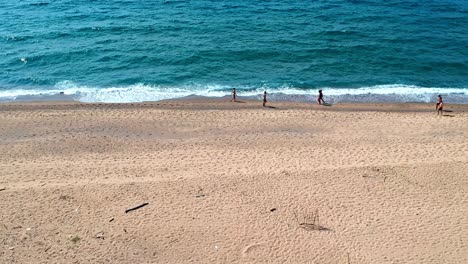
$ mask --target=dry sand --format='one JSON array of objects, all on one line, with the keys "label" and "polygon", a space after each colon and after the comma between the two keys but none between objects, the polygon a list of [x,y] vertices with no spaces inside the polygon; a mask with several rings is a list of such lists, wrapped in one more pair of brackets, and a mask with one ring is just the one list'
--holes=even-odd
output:
[{"label": "dry sand", "polygon": [[[353,263],[468,263],[468,105],[449,106],[447,116],[437,117],[432,104],[339,105],[324,107],[302,103],[275,103],[276,108],[262,108],[260,102],[232,103],[215,100],[188,100],[137,104],[32,103],[0,105],[0,263]],[[128,214],[124,210],[146,202],[150,204]]]}]

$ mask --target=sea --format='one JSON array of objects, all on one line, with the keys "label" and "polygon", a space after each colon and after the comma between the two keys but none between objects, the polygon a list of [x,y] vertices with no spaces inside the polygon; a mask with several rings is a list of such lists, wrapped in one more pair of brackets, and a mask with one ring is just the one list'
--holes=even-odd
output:
[{"label": "sea", "polygon": [[229,97],[232,88],[236,88],[240,98],[260,99],[260,95],[267,90],[269,101],[315,101],[318,89],[322,89],[326,100],[333,103],[348,102],[433,102],[440,93],[448,103],[468,103],[468,0],[462,0],[168,0],[0,0],[0,102],[60,99],[64,98],[84,102],[111,102],[128,103],[190,97]]}]

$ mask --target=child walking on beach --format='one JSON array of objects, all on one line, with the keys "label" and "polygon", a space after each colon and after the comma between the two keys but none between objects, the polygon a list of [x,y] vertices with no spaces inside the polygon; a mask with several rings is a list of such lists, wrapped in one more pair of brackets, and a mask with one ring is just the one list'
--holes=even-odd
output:
[{"label": "child walking on beach", "polygon": [[324,102],[322,90],[319,90],[319,94],[317,100],[318,104],[320,105],[324,104]]},{"label": "child walking on beach", "polygon": [[442,96],[440,95],[438,95],[438,103],[437,101],[436,107],[437,115],[443,115],[443,110],[444,104],[442,98]]},{"label": "child walking on beach", "polygon": [[237,100],[237,95],[236,90],[234,87],[232,90],[232,97],[231,102],[236,102]]},{"label": "child walking on beach", "polygon": [[263,107],[265,107],[267,102],[267,93],[268,92],[264,91],[263,98]]}]

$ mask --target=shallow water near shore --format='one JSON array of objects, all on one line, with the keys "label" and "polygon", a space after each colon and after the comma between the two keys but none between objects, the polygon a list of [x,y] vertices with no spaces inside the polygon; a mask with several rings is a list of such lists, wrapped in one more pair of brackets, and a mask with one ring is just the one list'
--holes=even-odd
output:
[{"label": "shallow water near shore", "polygon": [[260,3],[249,0],[243,0],[233,3],[226,1],[91,1],[76,1],[60,0],[51,2],[28,0],[19,2],[0,2],[0,68],[0,101],[14,101],[26,98],[43,99],[63,93],[74,100],[86,102],[131,102],[152,101],[189,96],[221,97],[229,95],[231,87],[237,87],[240,96],[256,97],[267,89],[271,100],[313,101],[318,89],[324,89],[327,99],[336,102],[432,102],[440,92],[448,103],[468,103],[468,5],[466,1],[453,0],[435,1],[332,1],[265,1]]}]

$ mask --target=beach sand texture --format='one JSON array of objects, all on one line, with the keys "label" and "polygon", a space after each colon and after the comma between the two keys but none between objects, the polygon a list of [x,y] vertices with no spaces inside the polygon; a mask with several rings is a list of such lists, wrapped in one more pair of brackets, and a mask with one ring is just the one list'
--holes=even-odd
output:
[{"label": "beach sand texture", "polygon": [[[0,263],[401,263],[468,263],[468,105],[447,107],[453,111],[442,117],[436,115],[433,104],[365,105],[339,105],[328,107],[299,103],[275,103],[276,108],[261,108],[261,102],[231,103],[214,100],[190,100],[134,104],[34,103],[0,105]],[[145,207],[126,213],[126,209],[148,202]]]}]

